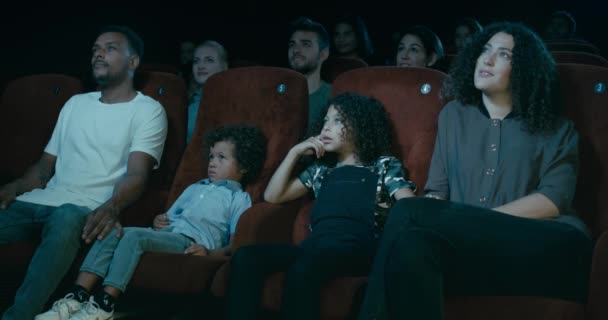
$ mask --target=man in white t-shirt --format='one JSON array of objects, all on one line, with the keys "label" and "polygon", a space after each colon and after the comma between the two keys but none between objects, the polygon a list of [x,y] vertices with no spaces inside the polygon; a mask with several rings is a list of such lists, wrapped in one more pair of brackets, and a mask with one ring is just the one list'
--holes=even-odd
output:
[{"label": "man in white t-shirt", "polygon": [[23,283],[16,293],[14,304],[5,313],[1,319],[31,320],[41,311],[52,293],[69,268],[80,246],[81,238],[87,243],[103,238],[115,227],[119,237],[122,229],[118,215],[142,194],[152,169],[159,166],[167,131],[167,120],[162,105],[133,88],[133,76],[143,54],[143,41],[133,30],[121,26],[108,26],[101,31],[92,48],[92,73],[102,91],[75,95],[63,107],[53,133],[40,160],[20,178],[0,188],[0,244],[41,237],[41,242],[32,259]]}]

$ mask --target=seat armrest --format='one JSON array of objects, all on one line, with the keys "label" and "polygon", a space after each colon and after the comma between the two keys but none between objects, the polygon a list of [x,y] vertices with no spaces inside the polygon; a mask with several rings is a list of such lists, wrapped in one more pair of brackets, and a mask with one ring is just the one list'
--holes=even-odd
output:
[{"label": "seat armrest", "polygon": [[233,252],[241,246],[262,243],[275,243],[279,242],[290,243],[292,242],[293,225],[301,203],[300,198],[292,201],[281,204],[273,204],[266,202],[257,203],[243,213],[238,222],[234,236],[232,251]]}]

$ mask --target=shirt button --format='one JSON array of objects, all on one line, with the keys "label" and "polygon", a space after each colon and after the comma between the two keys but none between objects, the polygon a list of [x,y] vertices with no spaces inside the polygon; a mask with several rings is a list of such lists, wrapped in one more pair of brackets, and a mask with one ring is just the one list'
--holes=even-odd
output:
[{"label": "shirt button", "polygon": [[364,182],[367,180],[364,178],[362,178],[361,181]]},{"label": "shirt button", "polygon": [[490,147],[491,151],[497,151],[497,144],[491,144]]},{"label": "shirt button", "polygon": [[487,200],[488,199],[484,196],[483,195],[480,199],[480,203],[485,203]]},{"label": "shirt button", "polygon": [[204,198],[204,194],[201,194],[200,197],[201,199]]},{"label": "shirt button", "polygon": [[490,168],[486,170],[486,175],[490,175],[491,176],[494,174],[495,170],[491,168]]},{"label": "shirt button", "polygon": [[499,120],[497,119],[493,119],[491,123],[491,125],[495,127],[498,126],[499,122]]}]

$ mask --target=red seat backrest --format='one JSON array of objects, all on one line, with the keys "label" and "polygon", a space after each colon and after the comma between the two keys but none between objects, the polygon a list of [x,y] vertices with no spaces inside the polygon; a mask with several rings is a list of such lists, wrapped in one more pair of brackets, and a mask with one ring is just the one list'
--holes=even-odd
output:
[{"label": "red seat backrest", "polygon": [[38,74],[15,79],[7,84],[0,101],[0,148],[2,152],[0,159],[0,184],[21,176],[27,168],[40,159],[43,151],[51,136],[61,109],[66,102],[74,95],[83,92],[83,84],[77,77],[60,74]]},{"label": "red seat backrest", "polygon": [[404,162],[405,166],[409,169],[410,179],[415,182],[421,192],[426,181],[436,135],[438,115],[444,103],[441,97],[441,88],[446,75],[439,71],[427,68],[370,67],[370,68],[355,70],[345,73],[335,80],[332,90],[332,96],[346,92],[354,92],[359,94],[371,96],[381,101],[389,114],[393,128],[393,154]]},{"label": "red seat backrest", "polygon": [[140,64],[137,70],[140,72],[154,71],[170,73],[172,74],[179,75],[180,73],[180,69],[176,66],[170,64],[162,63],[142,63],[144,64]]},{"label": "red seat backrest", "polygon": [[576,64],[558,64],[560,79],[561,91],[566,115],[573,120],[579,133],[579,147],[580,161],[579,174],[574,204],[578,212],[596,237],[603,231],[608,228],[608,94],[608,68]]},{"label": "red seat backrest", "polygon": [[369,65],[364,61],[359,59],[349,58],[334,57],[330,57],[323,62],[321,69],[321,78],[326,82],[331,83],[341,74],[348,71],[356,69],[361,68],[367,67]]},{"label": "red seat backrest", "polygon": [[[441,97],[441,88],[446,75],[439,71],[427,68],[369,67],[343,73],[334,81],[332,89],[332,96],[347,92],[352,92],[373,97],[381,101],[389,114],[393,129],[393,155],[402,160],[405,166],[409,171],[409,177],[418,187],[418,194],[422,193],[427,177],[436,136],[438,115],[444,104]],[[294,226],[293,238],[296,243],[304,239],[308,234],[307,228],[309,219],[310,205],[301,208]]]},{"label": "red seat backrest", "polygon": [[547,48],[551,51],[568,51],[585,52],[593,54],[599,54],[599,48],[589,42],[577,40],[556,40],[554,41],[546,41]]},{"label": "red seat backrest", "polygon": [[183,80],[175,74],[157,71],[138,71],[134,80],[136,89],[158,101],[163,107],[167,115],[168,127],[168,132],[160,167],[152,175],[151,187],[166,190],[170,188],[182,155],[185,149],[186,143],[187,117],[187,107],[186,86]]},{"label": "red seat backrest", "polygon": [[169,195],[168,205],[172,204],[187,186],[207,176],[208,147],[204,145],[204,137],[208,131],[223,125],[240,124],[255,125],[263,131],[267,139],[267,156],[261,173],[257,180],[246,187],[254,203],[262,200],[263,192],[270,178],[287,153],[302,137],[305,131],[308,112],[308,93],[306,79],[300,73],[287,69],[272,67],[242,67],[215,74],[208,79],[206,83],[192,139],[183,155]]},{"label": "red seat backrest", "polygon": [[552,51],[551,53],[557,63],[573,63],[593,65],[605,67],[608,67],[608,60],[601,56],[594,54],[584,52],[566,51]]}]

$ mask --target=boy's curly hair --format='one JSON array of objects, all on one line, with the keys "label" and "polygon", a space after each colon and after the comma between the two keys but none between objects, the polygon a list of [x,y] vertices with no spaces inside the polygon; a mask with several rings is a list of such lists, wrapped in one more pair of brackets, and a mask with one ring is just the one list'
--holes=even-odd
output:
[{"label": "boy's curly hair", "polygon": [[266,138],[261,130],[255,126],[243,125],[234,125],[230,126],[223,126],[208,132],[205,138],[206,145],[210,148],[216,143],[221,141],[230,142],[234,145],[234,155],[237,161],[240,170],[245,171],[243,175],[241,183],[245,185],[255,180],[261,171],[266,155]]},{"label": "boy's curly hair", "polygon": [[456,59],[450,69],[449,76],[444,85],[444,96],[458,100],[464,104],[481,105],[482,101],[482,93],[474,85],[473,81],[476,64],[484,46],[490,38],[499,32],[503,32],[512,36],[514,40],[510,86],[514,111],[517,117],[523,120],[528,131],[534,133],[549,131],[555,128],[555,124],[561,113],[556,64],[540,37],[524,25],[520,23],[501,22],[489,25],[481,32],[476,34],[472,41]]},{"label": "boy's curly hair", "polygon": [[366,164],[375,161],[378,157],[389,154],[391,147],[391,129],[387,114],[382,103],[374,98],[353,93],[343,93],[329,100],[328,103],[322,110],[319,117],[313,125],[309,134],[313,136],[319,135],[323,129],[324,119],[330,106],[334,107],[344,120],[344,138],[353,142],[356,155],[359,161]]}]

